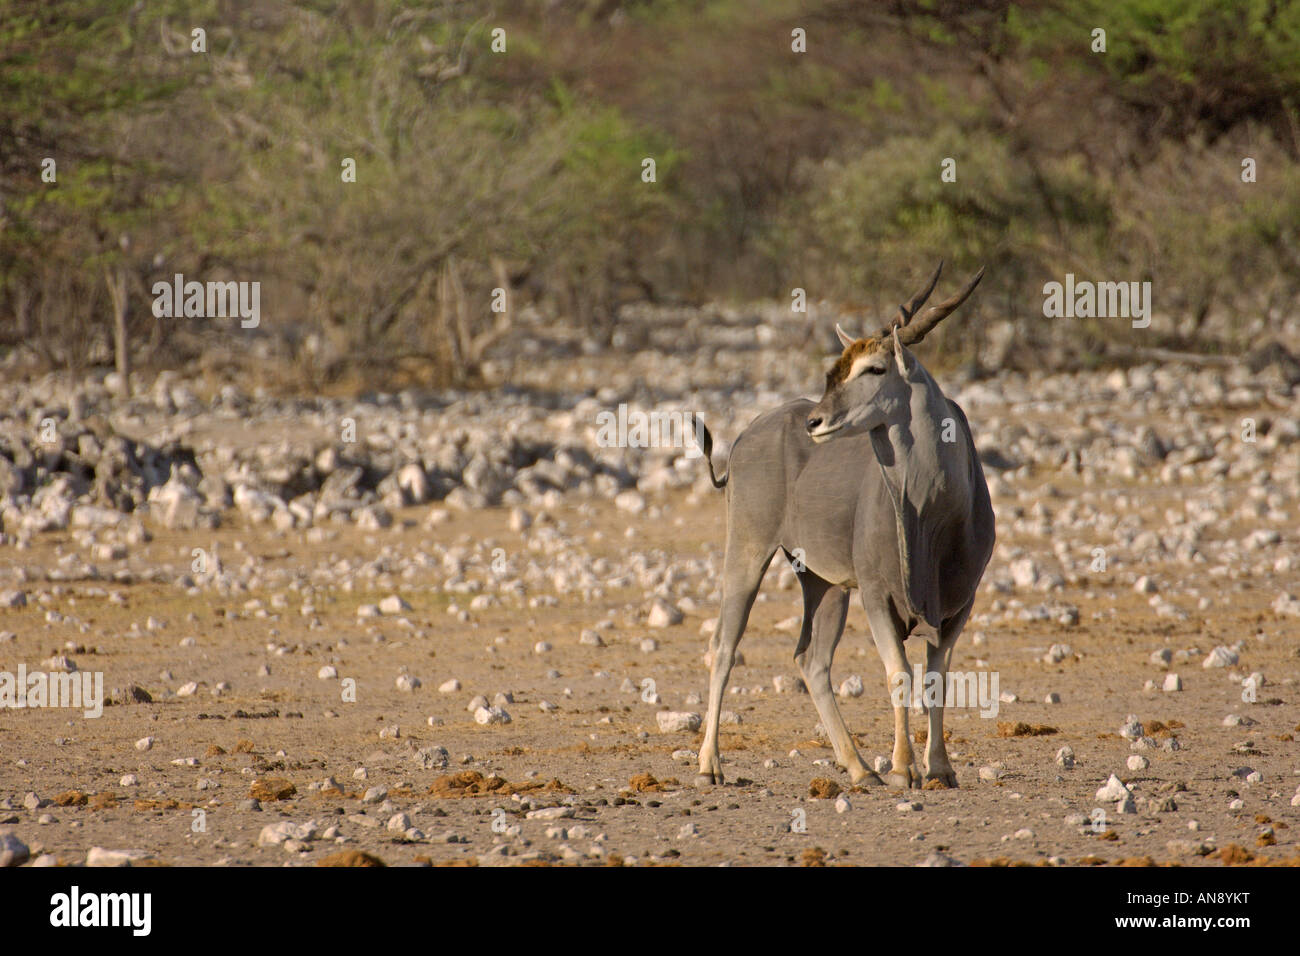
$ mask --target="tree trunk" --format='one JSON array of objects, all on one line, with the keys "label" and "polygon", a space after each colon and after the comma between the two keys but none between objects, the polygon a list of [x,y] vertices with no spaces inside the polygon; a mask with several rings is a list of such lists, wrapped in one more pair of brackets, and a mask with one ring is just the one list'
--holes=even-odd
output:
[{"label": "tree trunk", "polygon": [[114,346],[117,373],[121,380],[121,397],[125,399],[130,397],[130,357],[127,330],[127,300],[126,275],[121,267],[112,268],[105,266],[105,277],[113,307],[114,317]]}]

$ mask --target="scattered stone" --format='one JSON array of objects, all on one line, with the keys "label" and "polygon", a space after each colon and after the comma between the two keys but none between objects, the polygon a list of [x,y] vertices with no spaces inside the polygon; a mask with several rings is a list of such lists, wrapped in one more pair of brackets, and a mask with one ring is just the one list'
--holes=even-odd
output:
[{"label": "scattered stone", "polygon": [[20,866],[28,860],[30,855],[29,847],[13,834],[8,832],[0,832],[0,868]]},{"label": "scattered stone", "polygon": [[680,610],[661,598],[656,598],[652,603],[647,619],[647,626],[654,628],[664,628],[680,624],[685,617]]},{"label": "scattered stone", "polygon": [[656,720],[661,733],[693,732],[698,730],[702,721],[701,715],[693,712],[684,712],[662,711],[656,714]]},{"label": "scattered stone", "polygon": [[1207,669],[1227,667],[1237,664],[1239,657],[1236,651],[1225,646],[1216,646],[1205,659],[1202,666]]},{"label": "scattered stone", "polygon": [[1108,779],[1105,785],[1096,792],[1095,799],[1100,802],[1107,801],[1116,801],[1128,796],[1129,791],[1118,777],[1112,774]]}]

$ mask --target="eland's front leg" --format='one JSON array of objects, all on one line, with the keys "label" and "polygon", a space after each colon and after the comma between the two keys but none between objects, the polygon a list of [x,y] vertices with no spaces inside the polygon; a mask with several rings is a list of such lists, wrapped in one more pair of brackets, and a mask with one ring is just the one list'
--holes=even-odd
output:
[{"label": "eland's front leg", "polygon": [[775,548],[757,561],[752,554],[746,559],[734,557],[736,551],[729,542],[724,568],[722,611],[709,647],[712,655],[710,678],[709,699],[704,737],[699,756],[699,772],[696,779],[697,787],[723,783],[718,743],[718,735],[723,695],[735,658],[736,650],[747,623],[750,611],[763,577],[774,553]]},{"label": "eland's front leg", "polygon": [[910,679],[902,635],[888,610],[866,607],[874,642],[885,666],[887,688],[893,705],[895,738],[891,759],[891,770],[883,778],[890,787],[920,787],[921,780],[913,765],[914,757],[908,730],[908,709],[910,702]]}]

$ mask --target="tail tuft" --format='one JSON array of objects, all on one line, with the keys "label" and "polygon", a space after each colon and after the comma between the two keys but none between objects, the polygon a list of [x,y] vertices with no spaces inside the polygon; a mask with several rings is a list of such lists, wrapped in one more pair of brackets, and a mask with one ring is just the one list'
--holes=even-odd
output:
[{"label": "tail tuft", "polygon": [[711,457],[713,446],[713,440],[711,434],[701,418],[697,415],[695,419],[697,430],[697,438],[701,447],[703,455],[708,463],[710,479],[714,487],[721,489],[726,485],[729,477],[729,471],[719,478],[715,473]]}]

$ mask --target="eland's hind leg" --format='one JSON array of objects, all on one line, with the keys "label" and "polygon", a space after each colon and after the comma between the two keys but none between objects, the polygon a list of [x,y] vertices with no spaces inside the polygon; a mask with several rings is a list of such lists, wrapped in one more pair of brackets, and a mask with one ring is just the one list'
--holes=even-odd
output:
[{"label": "eland's hind leg", "polygon": [[908,709],[910,702],[910,679],[901,625],[887,608],[868,606],[864,598],[864,603],[875,644],[885,666],[886,682],[894,712],[895,737],[891,760],[892,768],[885,776],[885,783],[893,787],[921,786],[921,780],[913,765],[913,752],[908,730]]},{"label": "eland's hind leg", "polygon": [[709,699],[704,738],[700,751],[699,772],[696,779],[697,786],[721,784],[723,780],[718,745],[718,734],[723,694],[734,662],[735,652],[748,621],[748,617],[763,577],[775,551],[775,545],[765,553],[736,545],[730,534],[724,566],[722,603],[718,623],[710,642],[711,664]]},{"label": "eland's hind leg", "polygon": [[800,639],[795,656],[815,706],[832,744],[839,764],[847,770],[853,783],[882,784],[880,778],[865,765],[843,720],[831,686],[830,671],[834,653],[842,635],[851,593],[846,589],[834,586],[806,569],[800,576],[804,601],[804,613]]},{"label": "eland's hind leg", "polygon": [[[940,702],[933,706],[927,705],[928,730],[925,781],[937,780],[947,787],[954,788],[958,786],[956,776],[949,760],[944,739],[943,724],[948,680],[947,676],[952,650],[961,633],[974,601],[941,626],[938,644],[926,644],[927,680],[936,680]],[[931,678],[929,674],[938,674],[937,678]]]}]

